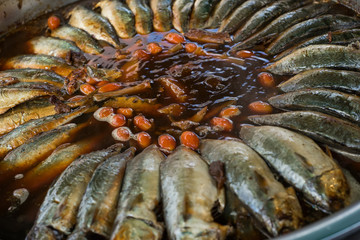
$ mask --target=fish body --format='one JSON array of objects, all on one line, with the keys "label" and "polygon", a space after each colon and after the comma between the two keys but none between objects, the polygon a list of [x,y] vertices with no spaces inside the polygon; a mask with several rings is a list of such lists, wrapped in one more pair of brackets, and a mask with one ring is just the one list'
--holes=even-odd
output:
[{"label": "fish body", "polygon": [[162,239],[163,227],[157,220],[155,211],[158,209],[161,200],[160,191],[160,165],[164,160],[165,158],[156,145],[151,145],[144,150],[129,162],[128,162],[118,205],[117,210],[117,214],[111,239],[158,239]]},{"label": "fish body", "polygon": [[35,225],[26,236],[26,240],[56,240],[56,237],[53,231],[49,228],[43,225]]},{"label": "fish body", "polygon": [[262,156],[287,182],[303,193],[306,199],[327,211],[335,211],[345,206],[345,203],[349,196],[349,187],[341,170],[334,160],[324,153],[318,145],[314,141],[307,137],[283,128],[271,126],[262,126],[258,127],[250,126],[243,126],[240,133],[241,137],[245,142]]},{"label": "fish body", "polygon": [[171,30],[172,26],[172,13],[171,8],[172,4],[172,0],[150,0],[150,6],[152,10],[154,16],[153,19],[153,26],[155,31],[164,32]]},{"label": "fish body", "polygon": [[239,6],[243,1],[244,0],[220,0],[222,1],[218,2],[214,9],[213,13],[209,18],[207,21],[206,26],[208,28],[218,28],[223,20],[230,14],[232,10]]},{"label": "fish body", "polygon": [[206,22],[210,16],[213,9],[218,0],[195,0],[190,20],[190,29],[200,29],[205,27],[206,23]]},{"label": "fish body", "polygon": [[175,29],[180,32],[183,33],[187,32],[189,30],[190,16],[195,0],[174,0],[174,2],[172,8],[173,18],[172,23]]},{"label": "fish body", "polygon": [[148,4],[148,0],[126,0],[126,2],[129,7],[134,14],[135,16],[135,25],[136,31],[140,34],[144,34],[142,35],[149,34],[152,30],[152,24],[153,14]]}]

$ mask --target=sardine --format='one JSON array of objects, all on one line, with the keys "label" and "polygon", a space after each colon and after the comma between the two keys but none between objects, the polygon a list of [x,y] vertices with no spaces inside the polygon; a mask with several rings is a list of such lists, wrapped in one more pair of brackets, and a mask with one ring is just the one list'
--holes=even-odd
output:
[{"label": "sardine", "polygon": [[37,218],[35,222],[36,225],[44,225],[66,234],[70,234],[76,222],[76,217],[81,200],[88,184],[97,166],[108,158],[120,152],[123,144],[116,144],[106,149],[94,152],[84,155],[72,162],[60,176],[54,184],[48,191],[46,196],[39,210]]},{"label": "sardine", "polygon": [[71,16],[68,23],[69,24],[74,27],[80,28],[93,36],[98,40],[101,40],[107,42],[115,47],[120,47],[120,43],[117,35],[113,27],[106,18],[102,17],[101,15],[94,12],[80,5],[78,5],[72,9],[69,14]]},{"label": "sardine", "polygon": [[106,17],[113,26],[117,33],[120,38],[129,38],[133,37],[136,33],[135,28],[135,22],[134,15],[126,4],[120,1],[116,0],[103,0],[98,2],[95,7],[100,7],[102,16]]},{"label": "sardine", "polygon": [[124,179],[124,183],[121,191],[117,209],[117,214],[111,239],[115,240],[124,239],[162,239],[163,227],[160,223],[158,223],[155,211],[159,208],[159,204],[161,200],[160,191],[160,164],[165,158],[156,145],[151,145],[129,162],[128,162]]},{"label": "sardine", "polygon": [[127,162],[133,158],[135,150],[134,148],[130,148],[123,153],[112,156],[98,166],[93,175],[87,187],[80,204],[77,216],[77,223],[74,232],[75,233],[74,238],[70,234],[69,239],[77,239],[76,232],[81,231],[89,234],[89,233],[100,236],[105,238],[109,238],[114,219],[116,214],[115,209],[118,201],[120,189],[122,185],[125,169]]},{"label": "sardine", "polygon": [[255,151],[240,141],[228,140],[208,140],[201,140],[200,149],[201,154],[208,163],[219,161],[225,163],[225,172],[227,188],[235,193],[237,197],[241,202],[249,211],[255,219],[261,223],[272,235],[276,236],[282,231],[288,229],[298,229],[302,215],[302,211],[300,205],[294,192],[287,191],[282,184],[277,181],[266,164]]},{"label": "sardine", "polygon": [[297,24],[288,29],[282,33],[267,47],[266,52],[271,55],[274,55],[286,49],[292,44],[294,44],[312,36],[326,33],[330,31],[334,31],[340,29],[355,28],[360,26],[360,19],[353,17],[338,14],[334,15],[333,14],[329,15],[326,15],[304,21]]},{"label": "sardine", "polygon": [[270,65],[266,69],[271,72],[275,74],[283,75],[288,74],[295,74],[307,70],[326,67],[333,68],[341,68],[360,69],[360,50],[356,46],[348,45],[350,46],[327,45],[312,45],[295,51],[289,55]]},{"label": "sardine", "polygon": [[184,36],[192,41],[193,41],[201,43],[208,43],[223,44],[231,42],[232,40],[229,34],[227,33],[216,32],[212,32],[204,30],[198,29],[190,29],[186,34],[185,32]]},{"label": "sardine", "polygon": [[360,72],[341,70],[336,70],[330,69],[323,68],[319,69],[309,70],[298,74],[286,81],[277,86],[284,92],[289,92],[303,89],[312,88],[326,88],[341,91],[360,94]]},{"label": "sardine", "polygon": [[49,228],[43,225],[35,225],[35,227],[34,225],[28,234],[27,233],[26,240],[55,240],[57,239],[53,231]]},{"label": "sardine", "polygon": [[19,55],[6,60],[2,67],[3,70],[10,69],[21,69],[26,68],[41,69],[50,70],[66,78],[76,67],[71,66],[66,63],[64,59],[46,55]]},{"label": "sardine", "polygon": [[175,29],[180,32],[183,33],[188,31],[189,30],[190,16],[195,0],[174,0],[174,2],[172,8],[173,18],[172,23]]},{"label": "sardine", "polygon": [[230,14],[232,10],[236,9],[243,1],[244,0],[221,0],[215,7],[213,12],[209,19],[208,19],[206,24],[206,28],[216,28],[220,27],[221,22]]},{"label": "sardine", "polygon": [[83,52],[91,54],[101,54],[104,50],[98,42],[89,34],[85,31],[81,29],[73,27],[69,25],[64,25],[54,30],[52,30],[51,35],[52,37],[56,37],[62,39],[73,41]]},{"label": "sardine", "polygon": [[148,4],[148,0],[126,0],[126,2],[129,7],[134,14],[135,16],[135,25],[136,31],[140,34],[144,34],[142,35],[149,34],[152,30],[152,18],[153,20],[152,12]]},{"label": "sardine", "polygon": [[322,89],[306,89],[275,96],[268,99],[270,104],[277,108],[295,110],[312,110],[330,114],[350,120],[354,122],[360,123],[360,97],[353,95],[340,92],[334,90]]},{"label": "sardine", "polygon": [[190,21],[190,29],[200,29],[205,27],[206,23],[206,22],[210,16],[215,5],[218,1],[219,0],[195,0],[195,2],[192,11]]},{"label": "sardine", "polygon": [[150,0],[150,5],[154,16],[153,21],[153,26],[155,30],[155,31],[164,32],[171,30],[172,26],[172,12],[171,10],[172,0]]},{"label": "sardine", "polygon": [[360,151],[360,127],[347,121],[318,112],[308,111],[294,111],[292,112],[286,112],[277,114],[259,115],[249,116],[248,119],[254,123],[262,125],[273,125],[287,128],[298,131],[314,139],[315,140],[340,149],[346,149],[354,151]]},{"label": "sardine", "polygon": [[335,211],[345,206],[346,201],[349,196],[349,187],[341,170],[334,160],[324,153],[318,145],[314,141],[307,137],[283,128],[271,126],[262,126],[258,127],[250,126],[243,126],[240,132],[241,138],[251,147],[256,151],[291,185],[304,194],[304,197],[326,211]]},{"label": "sardine", "polygon": [[169,238],[174,240],[183,239],[225,239],[228,232],[229,228],[214,222],[211,211],[217,201],[219,204],[219,199],[224,199],[224,193],[223,188],[218,189],[209,173],[209,167],[197,153],[183,146],[179,146],[162,164],[160,169],[162,196],[163,196],[164,214],[166,224]]}]

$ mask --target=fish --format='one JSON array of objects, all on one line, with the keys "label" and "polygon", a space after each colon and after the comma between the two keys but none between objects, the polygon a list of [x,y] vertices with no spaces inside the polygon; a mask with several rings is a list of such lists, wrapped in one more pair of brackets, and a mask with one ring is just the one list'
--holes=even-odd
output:
[{"label": "fish", "polygon": [[311,88],[323,88],[332,89],[340,91],[345,92],[360,94],[360,73],[355,71],[339,70],[320,68],[306,71],[298,74],[286,81],[278,85],[279,89],[284,92],[289,92]]},{"label": "fish", "polygon": [[155,31],[161,32],[165,32],[171,30],[172,26],[172,13],[171,8],[172,4],[172,0],[150,0],[150,6],[152,10],[153,14],[153,26]]},{"label": "fish", "polygon": [[215,203],[222,204],[224,204],[224,188],[218,189],[214,181],[209,174],[209,168],[205,161],[195,152],[183,146],[178,146],[160,166],[160,174],[165,223],[167,227],[168,235],[170,239],[225,239],[229,231],[229,227],[220,225],[214,221],[211,212]]},{"label": "fish", "polygon": [[87,236],[90,233],[94,235],[100,236],[105,238],[109,238],[116,213],[114,210],[116,207],[125,172],[126,164],[134,157],[135,148],[129,148],[124,152],[110,157],[100,164],[96,169],[87,187],[80,204],[77,216],[77,223],[74,231],[75,235],[70,235],[67,239],[77,239],[76,235],[78,231],[84,232]]},{"label": "fish", "polygon": [[272,126],[243,126],[240,131],[241,139],[265,159],[285,180],[287,182],[303,193],[304,197],[312,203],[317,205],[325,211],[335,211],[345,206],[349,195],[349,188],[346,179],[337,163],[322,151],[320,147],[311,139],[303,135],[283,128]]},{"label": "fish", "polygon": [[189,30],[190,16],[195,0],[174,0],[172,8],[172,15],[173,13],[172,23],[175,29],[179,32],[184,33],[188,31]]},{"label": "fish", "polygon": [[230,14],[232,10],[237,8],[243,1],[241,0],[220,0],[216,5],[214,9],[212,14],[207,21],[206,25],[205,23],[205,28],[210,28],[214,29],[220,27],[221,22]]},{"label": "fish", "polygon": [[336,148],[352,151],[360,151],[360,127],[347,121],[322,113],[311,111],[293,111],[276,114],[258,115],[249,116],[248,119],[255,124],[266,125],[272,125],[290,129],[297,131],[312,138],[317,141]]},{"label": "fish", "polygon": [[210,43],[221,44],[230,43],[232,40],[229,34],[227,33],[212,32],[204,30],[198,29],[190,29],[189,31],[184,34],[184,36],[192,41],[203,43]]},{"label": "fish", "polygon": [[248,0],[244,2],[233,11],[228,17],[223,20],[218,30],[220,32],[227,32],[231,34],[232,33],[239,29],[243,22],[251,16],[257,11],[261,8],[270,3],[275,2],[275,0]]},{"label": "fish", "polygon": [[51,228],[68,235],[70,233],[76,222],[76,218],[79,206],[88,184],[97,166],[108,158],[120,152],[123,146],[122,144],[115,144],[106,149],[93,152],[82,156],[72,162],[49,189],[42,204],[41,205],[37,217],[35,221],[35,225],[43,225]]},{"label": "fish", "polygon": [[106,17],[113,26],[117,33],[120,38],[132,38],[136,34],[135,25],[135,20],[134,15],[127,5],[122,2],[117,0],[113,1],[107,0],[102,0],[95,5],[95,7],[100,7],[102,16]]},{"label": "fish", "polygon": [[28,234],[27,233],[26,240],[55,240],[57,239],[53,231],[49,228],[43,225],[35,225],[35,227],[34,225]]},{"label": "fish", "polygon": [[44,132],[49,131],[57,127],[67,123],[86,112],[87,112],[88,108],[86,107],[81,107],[69,113],[58,114],[49,116],[42,118],[31,120],[22,125],[19,126],[10,132],[0,137],[0,158],[4,157],[7,153],[18,147],[23,144],[31,138],[40,133]]},{"label": "fish", "polygon": [[295,43],[299,42],[307,38],[326,33],[330,31],[333,31],[341,29],[355,28],[360,26],[360,20],[357,18],[339,14],[329,14],[310,19],[299,23],[289,28],[283,32],[266,48],[266,52],[271,55],[274,55],[279,53]]},{"label": "fish", "polygon": [[200,29],[205,27],[206,23],[206,22],[210,16],[214,7],[218,1],[219,0],[195,0],[191,14],[190,21],[190,29]]},{"label": "fish", "polygon": [[50,70],[63,77],[67,77],[72,71],[76,69],[76,68],[72,66],[67,64],[65,60],[61,58],[45,55],[19,55],[6,60],[2,66],[2,70],[13,69],[22,69],[26,68],[41,69]]},{"label": "fish", "polygon": [[344,93],[338,91],[326,89],[307,89],[303,90],[299,90],[275,96],[268,99],[268,102],[273,106],[277,108],[295,110],[312,110],[321,112],[347,119],[354,122],[360,123],[360,97],[355,95]]},{"label": "fish", "polygon": [[326,68],[339,68],[360,69],[360,51],[357,47],[352,45],[346,46],[331,45],[327,44],[322,45],[313,45],[303,48],[299,49],[295,51],[289,55],[273,63],[266,67],[266,70],[272,73],[282,75],[296,74],[300,72],[312,69],[328,67]]},{"label": "fish", "polygon": [[63,25],[58,28],[54,30],[52,30],[50,36],[56,38],[62,39],[74,42],[77,46],[79,48],[84,52],[90,54],[101,54],[104,50],[102,47],[90,34],[83,30],[69,25]]},{"label": "fish", "polygon": [[95,39],[104,41],[116,47],[120,47],[121,46],[116,32],[110,22],[105,18],[99,14],[84,7],[80,5],[78,5],[72,9],[69,14],[70,18],[68,24],[72,26],[83,30],[92,35]]},{"label": "fish", "polygon": [[125,176],[123,182],[123,186],[120,194],[114,226],[110,239],[114,240],[117,239],[162,239],[162,235],[164,228],[157,220],[156,212],[160,207],[161,198],[160,191],[160,164],[165,160],[164,156],[156,145],[151,145],[144,150],[129,162],[127,164]]},{"label": "fish", "polygon": [[126,0],[126,2],[129,7],[134,14],[135,16],[135,28],[137,32],[138,33],[143,35],[148,34],[152,31],[152,24],[153,14],[148,4],[148,0]]},{"label": "fish", "polygon": [[269,22],[282,14],[300,7],[312,1],[301,1],[285,0],[281,0],[275,2],[270,5],[264,7],[258,11],[246,21],[246,23],[239,29],[235,32],[233,39],[234,42],[239,42],[244,40],[250,37],[261,29]]},{"label": "fish", "polygon": [[294,192],[286,190],[282,184],[275,179],[272,173],[264,161],[257,153],[241,141],[233,140],[219,140],[203,139],[200,144],[200,152],[202,157],[209,163],[220,161],[224,163],[225,167],[226,187],[233,192],[243,205],[249,212],[268,232],[274,236],[279,235],[282,231],[299,228],[302,217],[302,211],[297,198]]}]

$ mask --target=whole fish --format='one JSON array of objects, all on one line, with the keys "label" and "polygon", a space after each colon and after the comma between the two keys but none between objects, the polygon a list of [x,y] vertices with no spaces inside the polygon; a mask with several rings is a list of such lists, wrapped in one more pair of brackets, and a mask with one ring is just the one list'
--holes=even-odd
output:
[{"label": "whole fish", "polygon": [[160,192],[160,164],[165,158],[156,145],[151,145],[144,150],[132,160],[127,163],[126,171],[118,204],[116,217],[112,234],[111,235],[111,239],[158,239],[162,239],[163,227],[157,220],[156,214],[155,212],[159,207],[161,199]]},{"label": "whole fish", "polygon": [[215,5],[218,1],[219,0],[195,0],[191,15],[190,22],[190,29],[200,29],[205,27],[206,23],[206,22],[210,16]]},{"label": "whole fish", "polygon": [[304,197],[326,211],[335,211],[345,206],[349,195],[349,187],[341,170],[334,160],[324,153],[318,145],[314,141],[307,137],[283,128],[271,126],[262,126],[258,127],[250,126],[242,126],[240,133],[241,137],[245,142],[262,156],[287,182],[304,194]]},{"label": "whole fish", "polygon": [[207,21],[206,25],[206,28],[216,28],[220,27],[221,22],[235,9],[244,1],[242,0],[220,0],[220,2],[216,5],[212,14]]},{"label": "whole fish", "polygon": [[35,225],[44,225],[63,233],[70,234],[76,222],[76,217],[81,200],[88,184],[97,166],[108,158],[120,152],[122,148],[122,144],[116,144],[106,149],[83,155],[70,164],[48,191],[46,196],[39,210]]},{"label": "whole fish", "polygon": [[71,41],[75,43],[83,52],[91,54],[101,54],[104,50],[98,42],[93,38],[92,38],[90,34],[83,30],[78,28],[73,27],[69,25],[63,25],[56,29],[51,31],[51,36],[54,37]]},{"label": "whole fish", "polygon": [[358,96],[344,93],[333,90],[325,89],[306,89],[304,90],[300,90],[275,96],[268,99],[270,104],[277,108],[295,110],[312,110],[331,114],[350,120],[354,122],[360,123],[360,97]]},{"label": "whole fish", "polygon": [[172,8],[173,18],[172,23],[175,29],[180,32],[183,33],[187,32],[189,30],[190,16],[195,0],[174,0],[174,2]]},{"label": "whole fish", "polygon": [[360,19],[355,17],[337,14],[336,15],[330,14],[332,15],[325,15],[307,20],[299,23],[295,25],[283,32],[267,47],[266,52],[271,55],[279,53],[287,48],[291,45],[305,39],[313,36],[322,34],[340,29],[355,28],[360,26]]},{"label": "whole fish", "polygon": [[75,118],[81,115],[87,111],[87,107],[83,107],[75,110],[69,113],[58,114],[42,118],[29,121],[22,125],[21,125],[10,132],[0,137],[0,158],[4,157],[7,153],[21,145],[31,138],[40,133],[48,131],[69,122]]},{"label": "whole fish", "polygon": [[150,6],[152,10],[154,16],[153,21],[153,26],[155,31],[163,32],[171,30],[172,26],[172,12],[171,10],[172,0],[150,0]]},{"label": "whole fish", "polygon": [[59,88],[54,86],[55,85],[50,85],[46,83],[32,82],[17,82],[19,83],[15,83],[10,86],[6,86],[3,88],[18,89],[21,91],[24,89],[27,89],[28,91],[33,90],[43,90],[48,92],[51,93],[52,96],[61,95],[65,93],[66,92]]},{"label": "whole fish", "polygon": [[193,151],[183,146],[179,146],[162,164],[160,169],[162,196],[163,196],[164,216],[169,238],[174,240],[183,239],[225,239],[228,232],[229,228],[214,222],[211,212],[216,202],[221,204],[224,200],[224,188],[218,189],[209,173],[209,167],[199,155]]},{"label": "whole fish", "polygon": [[249,116],[248,119],[254,123],[262,125],[273,125],[288,128],[302,133],[314,139],[315,140],[340,149],[346,149],[352,151],[360,151],[360,127],[347,121],[321,113],[312,111],[294,111],[292,112],[287,112],[276,114],[259,115]]},{"label": "whole fish", "polygon": [[275,74],[283,75],[288,74],[295,74],[307,70],[326,67],[333,68],[341,68],[360,69],[360,50],[355,46],[351,45],[347,46],[329,45],[313,45],[303,48],[299,49],[295,51],[289,55],[270,65],[265,69]]},{"label": "whole fish", "polygon": [[286,190],[282,184],[276,180],[266,164],[255,151],[240,141],[228,140],[213,140],[207,139],[201,141],[200,148],[201,154],[208,163],[219,161],[225,163],[225,170],[226,182],[228,189],[232,191],[251,214],[272,235],[276,236],[282,231],[288,229],[298,229],[302,215],[302,210],[295,194],[293,191]]},{"label": "whole fish", "polygon": [[88,33],[98,40],[101,40],[107,42],[115,47],[120,47],[120,43],[116,32],[113,27],[106,18],[102,17],[101,15],[94,12],[80,5],[78,5],[72,9],[69,14],[71,16],[68,23],[69,24],[74,27],[80,28]]},{"label": "whole fish", "polygon": [[74,231],[75,235],[70,235],[68,239],[77,239],[76,232],[80,231],[88,234],[91,233],[107,238],[109,238],[114,219],[116,214],[115,209],[118,201],[120,189],[122,185],[126,165],[128,161],[132,159],[135,151],[134,147],[129,149],[122,153],[112,156],[99,165],[96,169],[87,187],[80,204],[77,216],[77,223]]},{"label": "whole fish", "polygon": [[106,17],[113,26],[117,33],[120,38],[130,38],[136,35],[134,14],[132,12],[126,4],[120,1],[116,0],[103,0],[98,2],[95,7],[100,7],[102,16]]},{"label": "whole fish", "polygon": [[242,41],[248,38],[262,28],[269,22],[282,14],[295,9],[299,7],[303,6],[308,3],[312,2],[312,0],[308,1],[279,0],[275,2],[268,6],[264,7],[258,11],[249,19],[246,22],[234,35],[234,42]]},{"label": "whole fish", "polygon": [[151,10],[148,4],[148,0],[126,0],[126,2],[129,7],[134,14],[135,16],[135,25],[136,31],[140,34],[144,34],[142,35],[149,34],[152,30],[152,23],[153,15]]},{"label": "whole fish", "polygon": [[10,69],[21,69],[26,68],[41,69],[50,70],[66,78],[75,68],[75,67],[68,65],[65,60],[60,58],[46,55],[19,55],[6,60],[2,67],[3,70]]},{"label": "whole fish", "polygon": [[298,74],[286,81],[277,86],[284,92],[289,92],[303,89],[312,88],[327,88],[347,92],[360,94],[360,73],[355,71],[337,70],[332,69],[320,68],[306,71]]},{"label": "whole fish", "polygon": [[270,3],[275,2],[275,0],[248,0],[244,2],[231,13],[228,17],[223,20],[218,31],[221,32],[225,32],[232,33],[239,29],[239,28],[243,23],[243,22],[251,16],[257,11],[261,8]]}]

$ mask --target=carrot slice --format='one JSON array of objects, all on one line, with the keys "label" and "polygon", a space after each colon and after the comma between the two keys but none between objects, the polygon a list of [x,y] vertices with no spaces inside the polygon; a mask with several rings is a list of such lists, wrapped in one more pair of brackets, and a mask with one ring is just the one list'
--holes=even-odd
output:
[{"label": "carrot slice", "polygon": [[189,131],[186,131],[181,134],[180,139],[181,144],[182,144],[194,150],[198,149],[199,145],[199,139],[197,135],[193,132]]}]

